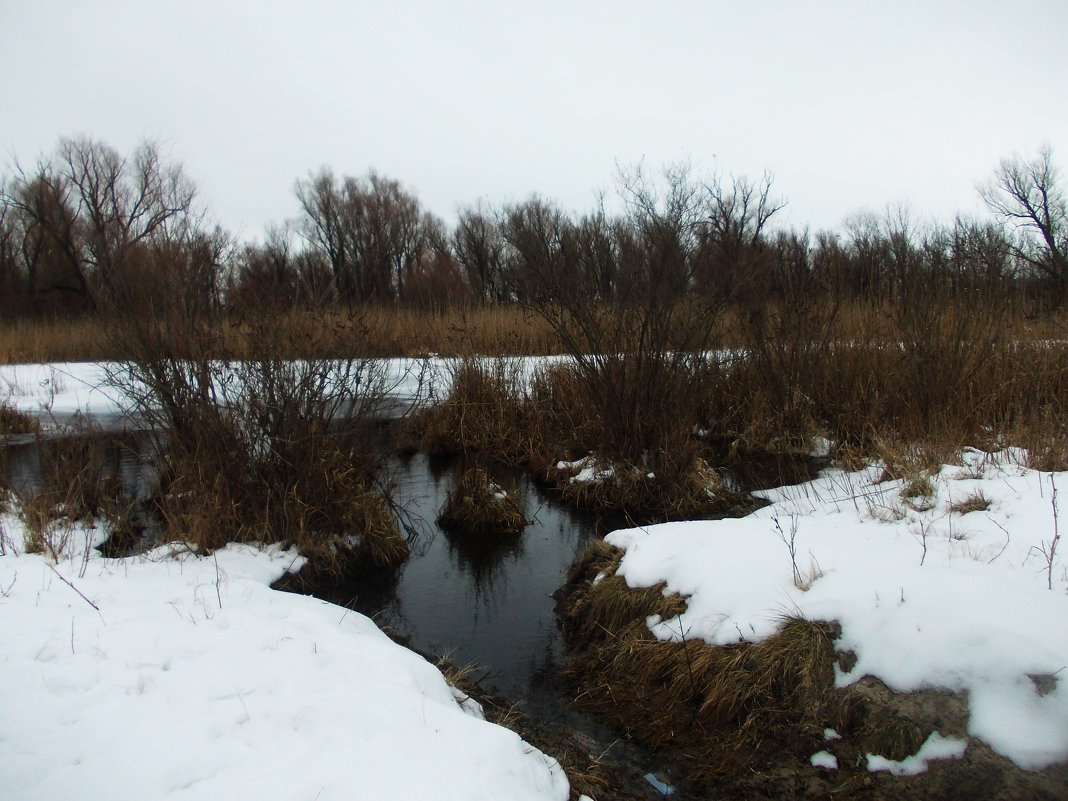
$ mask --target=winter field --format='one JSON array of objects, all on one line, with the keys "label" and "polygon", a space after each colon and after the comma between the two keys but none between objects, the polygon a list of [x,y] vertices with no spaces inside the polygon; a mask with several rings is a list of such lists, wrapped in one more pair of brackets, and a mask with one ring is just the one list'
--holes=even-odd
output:
[{"label": "winter field", "polygon": [[[20,522],[10,513],[3,517],[4,544],[0,561],[0,611],[6,644],[0,656],[0,784],[9,798],[451,798],[564,799],[568,783],[559,765],[506,730],[488,723],[424,659],[389,641],[366,617],[314,599],[273,591],[268,586],[299,558],[273,548],[228,547],[201,559],[177,545],[126,559],[105,559],[91,549],[108,532],[72,527],[61,559],[25,553]],[[744,518],[669,524],[616,531],[607,540],[626,551],[617,571],[634,588],[658,585],[685,597],[687,610],[675,618],[647,620],[656,637],[724,644],[768,638],[786,615],[840,624],[837,649],[854,653],[855,664],[835,674],[839,687],[873,675],[897,692],[930,689],[968,692],[967,732],[933,733],[918,755],[900,763],[869,755],[867,770],[908,774],[923,771],[929,760],[963,757],[974,737],[1028,771],[1068,761],[1068,564],[1057,541],[1068,524],[1068,475],[1026,468],[1026,454],[1008,447],[997,453],[966,451],[923,481],[884,474],[883,464],[855,471],[828,468],[813,482],[763,492],[770,505]],[[0,366],[0,398],[16,408],[67,421],[76,414],[113,415],[122,408],[95,364]],[[414,362],[397,360],[389,364],[398,395],[416,393]],[[835,733],[829,732],[825,750],[812,754],[812,765],[836,770]]]}]

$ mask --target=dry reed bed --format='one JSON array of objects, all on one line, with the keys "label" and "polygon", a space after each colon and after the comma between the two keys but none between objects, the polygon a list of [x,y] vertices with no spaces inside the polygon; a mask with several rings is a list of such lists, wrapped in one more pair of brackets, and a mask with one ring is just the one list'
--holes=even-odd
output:
[{"label": "dry reed bed", "polygon": [[[349,310],[289,310],[271,316],[271,324],[292,332],[293,357],[333,355],[378,356],[421,356],[431,352],[452,356],[489,355],[536,355],[560,353],[565,350],[545,320],[517,306],[452,308],[434,312],[398,307],[371,306]],[[120,359],[128,355],[108,332],[111,322],[105,318],[29,318],[0,319],[0,363],[24,363],[66,361],[98,361]],[[900,326],[892,305],[856,302],[836,305],[831,330],[832,337],[840,342],[901,341]],[[1039,316],[1018,312],[995,317],[1003,339],[1020,342],[1063,341],[1068,330],[1068,310],[1058,310]],[[753,339],[742,309],[725,310],[715,344],[722,347],[743,347]],[[248,327],[242,317],[233,317],[220,326],[221,335],[231,349],[240,344],[241,332]],[[300,351],[300,342],[311,343],[330,352],[308,354]],[[812,329],[798,332],[811,338]],[[965,313],[977,313],[975,309],[963,308]],[[777,316],[773,307],[767,314]]]},{"label": "dry reed bed", "polygon": [[[612,406],[598,404],[597,390],[566,362],[544,367],[528,382],[508,360],[466,360],[457,365],[448,396],[410,422],[406,434],[410,446],[434,453],[465,453],[525,466],[551,485],[572,505],[608,515],[625,514],[640,522],[730,512],[741,500],[725,493],[709,463],[738,462],[767,455],[807,453],[819,437],[834,441],[836,458],[856,463],[917,444],[948,453],[968,444],[988,450],[1011,443],[1028,449],[1036,469],[1064,469],[1068,461],[1068,344],[1059,342],[1016,342],[997,339],[938,348],[874,340],[845,344],[836,341],[815,348],[766,343],[762,355],[737,352],[726,362],[703,364],[694,383],[696,395],[675,406],[658,396],[639,422],[655,448],[642,452],[641,461],[628,461]],[[600,467],[601,481],[577,481],[575,463],[587,457]]]},{"label": "dry reed bed", "polygon": [[[518,307],[477,307],[433,313],[409,309],[372,306],[345,311],[284,311],[271,316],[271,325],[286,333],[290,358],[333,356],[422,356],[433,352],[445,355],[492,354],[543,354],[559,352],[559,347],[546,324]],[[0,363],[118,360],[131,356],[111,334],[112,322],[105,318],[86,317],[73,319],[32,319],[0,320]],[[245,348],[246,335],[260,324],[235,316],[215,325],[220,352],[239,353]],[[307,352],[311,344],[316,352]]]}]

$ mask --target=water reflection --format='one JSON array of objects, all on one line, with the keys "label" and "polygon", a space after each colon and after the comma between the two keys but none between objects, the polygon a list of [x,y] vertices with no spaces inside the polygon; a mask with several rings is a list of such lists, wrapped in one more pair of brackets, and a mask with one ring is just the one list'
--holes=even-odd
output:
[{"label": "water reflection", "polygon": [[517,489],[529,525],[519,537],[473,539],[460,533],[447,534],[435,524],[437,513],[465,465],[415,455],[388,462],[396,499],[408,515],[420,521],[411,559],[398,571],[388,594],[370,592],[362,582],[344,602],[409,638],[416,649],[448,656],[455,664],[477,663],[488,687],[522,704],[527,711],[550,718],[563,717],[567,706],[557,677],[564,666],[564,645],[555,620],[553,594],[564,582],[569,568],[592,534],[593,525],[556,505],[524,473],[493,467],[492,477],[503,486]]}]

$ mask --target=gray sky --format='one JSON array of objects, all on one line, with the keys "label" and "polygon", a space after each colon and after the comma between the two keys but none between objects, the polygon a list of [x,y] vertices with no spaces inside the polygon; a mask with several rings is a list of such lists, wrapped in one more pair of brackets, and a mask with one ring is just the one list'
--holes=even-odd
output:
[{"label": "gray sky", "polygon": [[256,0],[0,0],[0,155],[29,165],[64,135],[88,134],[126,153],[145,137],[157,140],[195,178],[212,215],[246,238],[260,235],[265,224],[296,216],[293,182],[325,164],[340,174],[363,175],[370,167],[404,182],[430,210],[450,219],[457,207],[483,199],[494,204],[539,194],[580,212],[592,208],[596,189],[612,189],[616,166],[690,159],[698,169],[754,176],[768,168],[788,205],[785,223],[835,229],[853,212],[906,202],[917,217],[943,219],[980,210],[974,187],[1013,151],[1029,157],[1048,141],[1061,165],[1068,165],[1068,1],[1064,0],[841,0],[660,0],[484,1]]}]

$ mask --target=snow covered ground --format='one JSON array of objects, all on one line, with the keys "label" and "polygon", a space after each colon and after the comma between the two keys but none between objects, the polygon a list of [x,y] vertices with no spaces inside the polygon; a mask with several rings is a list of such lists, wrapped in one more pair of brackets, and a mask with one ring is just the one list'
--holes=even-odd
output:
[{"label": "snow covered ground", "polygon": [[[960,464],[943,466],[931,481],[932,495],[906,498],[906,480],[878,482],[880,466],[856,472],[829,469],[811,483],[764,492],[771,504],[746,518],[669,524],[617,531],[606,539],[627,551],[618,570],[631,587],[647,587],[665,581],[668,591],[686,595],[689,607],[678,619],[649,619],[650,629],[663,640],[700,637],[713,644],[758,640],[773,633],[784,614],[842,623],[841,649],[856,652],[856,666],[837,677],[841,687],[871,674],[899,692],[938,687],[969,692],[969,732],[1025,769],[1039,769],[1068,758],[1068,546],[1047,559],[1057,529],[1068,535],[1068,473],[1041,473],[1023,467],[1020,452],[985,453],[967,450]],[[930,750],[943,757],[964,750],[939,740]],[[1054,490],[1060,493],[1060,521],[1055,515]],[[985,509],[959,511],[967,500]],[[876,760],[869,763],[870,769],[890,769]]]},{"label": "snow covered ground", "polygon": [[22,554],[17,520],[3,518],[7,539],[0,568],[0,795],[5,799],[237,799],[509,799],[543,801],[567,799],[569,783],[558,765],[510,731],[483,721],[473,701],[464,701],[431,664],[385,637],[367,617],[315,599],[271,590],[268,584],[295,563],[293,553],[231,545],[209,559],[162,549],[141,557],[113,560],[85,554],[85,532],[74,531],[70,556],[54,564],[42,556]]},{"label": "snow covered ground", "polygon": [[[268,585],[293,558],[275,551],[228,547],[213,561],[158,552],[132,560],[72,559],[53,566],[40,556],[13,554],[11,546],[0,560],[0,625],[6,636],[0,655],[0,784],[9,798],[319,797],[414,798],[564,798],[567,784],[559,768],[512,734],[463,713],[436,669],[384,638],[367,619],[318,601],[270,591]],[[907,496],[905,480],[879,482],[881,466],[855,472],[827,469],[815,482],[764,492],[771,505],[743,519],[669,524],[614,532],[608,541],[627,550],[619,570],[632,587],[667,582],[668,590],[688,597],[688,610],[678,619],[648,621],[661,638],[700,637],[717,644],[767,637],[785,614],[841,623],[839,647],[856,653],[856,665],[837,679],[842,686],[872,674],[899,692],[931,687],[969,692],[970,733],[1028,770],[1068,760],[1068,545],[1049,558],[1056,533],[1068,533],[1068,474],[1027,470],[1023,453],[1009,450],[996,454],[969,451],[931,477],[931,494]],[[25,411],[111,416],[122,403],[104,384],[104,368],[96,364],[0,365],[0,400]],[[960,755],[963,743],[938,736],[908,765],[870,759],[869,768],[908,773],[922,768],[923,759]],[[399,359],[388,362],[398,393],[415,393],[423,362]],[[447,389],[448,361],[430,361],[438,398]],[[8,541],[22,547],[16,522],[6,518]]]}]

